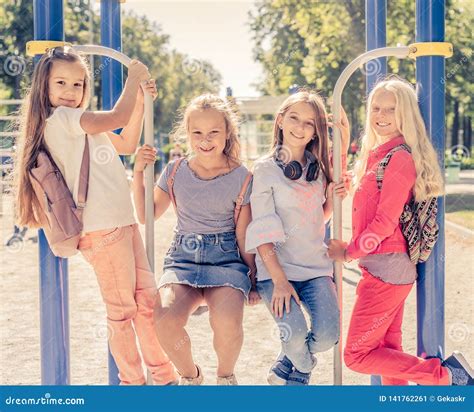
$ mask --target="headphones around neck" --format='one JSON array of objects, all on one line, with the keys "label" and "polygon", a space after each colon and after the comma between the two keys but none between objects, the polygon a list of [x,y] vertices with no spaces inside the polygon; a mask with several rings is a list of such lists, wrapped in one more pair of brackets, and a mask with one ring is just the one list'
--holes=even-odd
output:
[{"label": "headphones around neck", "polygon": [[[279,157],[279,149],[275,154],[275,160],[277,164],[283,171],[285,176],[291,180],[298,180],[302,176],[303,172],[303,167],[298,161],[294,160],[288,163],[284,163]],[[320,165],[313,153],[307,150],[306,149],[305,154],[307,161],[307,170],[305,178],[308,183],[312,181],[317,180],[319,173]]]}]

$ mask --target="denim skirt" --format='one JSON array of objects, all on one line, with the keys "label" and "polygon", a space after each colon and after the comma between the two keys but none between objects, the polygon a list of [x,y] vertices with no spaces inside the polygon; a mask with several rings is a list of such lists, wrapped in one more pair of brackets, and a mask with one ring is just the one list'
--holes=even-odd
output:
[{"label": "denim skirt", "polygon": [[235,231],[215,234],[176,234],[170,248],[167,253],[164,260],[163,274],[159,282],[158,288],[172,284],[183,284],[198,288],[229,286],[242,292],[247,300],[251,285],[249,274],[249,269],[241,259],[236,240]]}]

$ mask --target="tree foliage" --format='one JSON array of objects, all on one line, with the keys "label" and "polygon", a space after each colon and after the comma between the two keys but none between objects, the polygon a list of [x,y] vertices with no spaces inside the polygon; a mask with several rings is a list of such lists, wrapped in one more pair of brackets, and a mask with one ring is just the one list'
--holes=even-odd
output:
[{"label": "tree foliage", "polygon": [[[250,24],[254,37],[254,58],[263,65],[264,76],[259,85],[260,91],[265,94],[286,94],[290,85],[308,86],[319,91],[325,96],[330,96],[340,73],[353,59],[365,51],[365,0],[348,1],[330,0],[259,0],[255,10],[250,15]],[[446,61],[446,87],[448,115],[448,122],[451,122],[452,115],[450,111],[454,101],[459,101],[459,110],[466,115],[472,116],[473,74],[471,56],[473,46],[472,33],[474,18],[468,7],[470,0],[448,0],[446,6],[446,41],[451,41],[454,45],[454,56]],[[415,0],[398,0],[393,2],[387,2],[387,45],[409,44],[415,41]],[[364,69],[353,75],[346,87],[344,95],[344,104],[349,113],[354,132],[360,128],[364,115],[364,103],[366,95]],[[398,74],[414,83],[415,77],[415,63],[411,60],[400,60],[391,57],[388,61],[389,72]]]},{"label": "tree foliage", "polygon": [[[191,98],[203,92],[218,93],[222,77],[211,64],[205,61],[194,60],[169,46],[169,38],[157,23],[152,22],[145,16],[139,16],[132,12],[122,13],[122,48],[124,53],[145,63],[150,69],[152,77],[156,79],[159,96],[154,106],[155,114],[155,128],[161,132],[170,131],[177,112]],[[32,59],[25,57],[25,48],[26,42],[33,39],[33,9],[31,0],[18,0],[12,1],[0,0],[2,4],[0,11],[0,23],[2,30],[0,37],[2,52],[0,63],[3,71],[0,83],[0,98],[19,98],[23,95],[31,77],[32,67]],[[67,0],[64,4],[64,21],[65,41],[75,44],[100,44],[100,16],[90,11],[88,0]],[[100,102],[100,88],[101,58],[95,57],[93,61],[92,70],[95,80],[95,98],[93,106]],[[25,64],[20,73],[13,75],[4,70],[6,59],[16,57]]]}]

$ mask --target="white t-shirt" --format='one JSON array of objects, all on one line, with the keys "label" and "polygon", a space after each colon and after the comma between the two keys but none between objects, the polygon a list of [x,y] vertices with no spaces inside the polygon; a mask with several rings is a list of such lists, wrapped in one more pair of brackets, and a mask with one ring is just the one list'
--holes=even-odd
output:
[{"label": "white t-shirt", "polygon": [[[88,232],[130,225],[136,222],[133,209],[130,192],[124,167],[114,147],[106,133],[101,133],[94,135],[88,135],[90,156],[90,174],[87,200],[83,215],[84,232]],[[62,106],[55,108],[53,114],[46,120],[45,135],[45,142],[53,158],[63,175],[76,203],[78,190],[79,176],[85,142],[85,133],[80,124],[80,119],[85,109],[80,108],[71,108]]]}]

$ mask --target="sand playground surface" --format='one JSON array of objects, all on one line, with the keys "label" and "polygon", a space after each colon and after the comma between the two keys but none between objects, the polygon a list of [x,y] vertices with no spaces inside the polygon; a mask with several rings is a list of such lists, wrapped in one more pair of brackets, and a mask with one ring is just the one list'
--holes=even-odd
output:
[{"label": "sand playground surface", "polygon": [[[3,212],[1,216],[2,244],[0,248],[1,276],[0,301],[0,324],[1,338],[0,361],[1,366],[0,385],[41,385],[40,358],[39,269],[38,245],[29,239],[13,247],[6,247],[5,242],[13,232],[12,204],[10,195],[3,195]],[[71,385],[108,385],[107,354],[107,331],[105,310],[94,273],[79,253],[69,260],[69,298],[70,334]],[[473,266],[473,238],[446,229],[446,282],[445,335],[446,353],[450,354],[454,350],[462,350],[469,362],[474,366],[473,311],[474,307]],[[253,307],[246,306],[244,320],[244,343],[235,371],[239,383],[246,385],[266,385],[266,373],[280,350],[279,330],[263,303]],[[214,385],[216,380],[216,357],[212,345],[212,333],[208,320],[208,313],[190,317],[187,329],[191,339],[195,360],[202,368],[205,379],[204,384]],[[171,241],[175,217],[171,207],[155,225],[155,256],[156,278],[160,278],[163,259]],[[354,262],[345,265],[343,288],[343,325],[342,338],[345,339],[360,272]],[[407,353],[416,354],[416,288],[413,288],[405,307],[403,347]],[[313,372],[311,385],[333,385],[333,349],[318,355],[318,365]],[[371,377],[353,372],[343,366],[343,384],[348,385],[368,385]],[[350,236],[350,199],[344,201],[343,239],[348,240]],[[28,231],[26,239],[36,236],[36,231]]]}]

